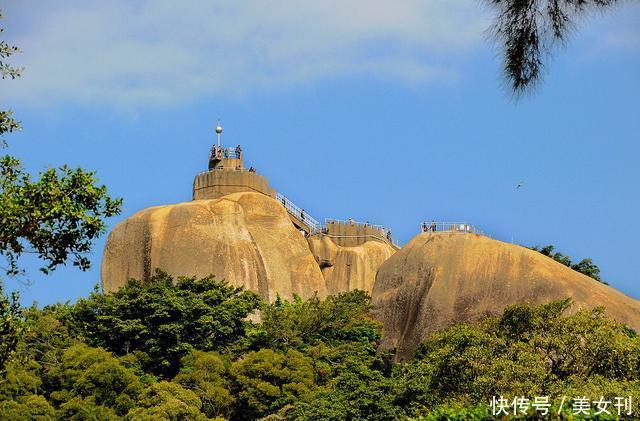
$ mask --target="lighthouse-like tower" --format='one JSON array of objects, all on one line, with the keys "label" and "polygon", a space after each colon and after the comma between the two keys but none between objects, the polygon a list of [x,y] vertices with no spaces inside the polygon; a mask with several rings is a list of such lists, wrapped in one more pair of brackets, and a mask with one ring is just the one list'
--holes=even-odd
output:
[{"label": "lighthouse-like tower", "polygon": [[217,138],[217,145],[215,145],[211,148],[210,152],[208,169],[211,170],[234,169],[240,171],[244,169],[242,157],[242,150],[240,145],[233,147],[222,147],[221,141],[222,127],[219,121],[218,122],[215,130]]},{"label": "lighthouse-like tower", "polygon": [[215,129],[216,141],[209,151],[208,170],[195,176],[193,187],[193,200],[220,198],[228,194],[247,191],[262,193],[271,197],[275,197],[275,191],[269,187],[268,180],[263,176],[258,174],[252,166],[247,170],[244,166],[242,149],[240,145],[233,147],[225,147],[222,143],[221,137],[223,130],[219,120]]}]

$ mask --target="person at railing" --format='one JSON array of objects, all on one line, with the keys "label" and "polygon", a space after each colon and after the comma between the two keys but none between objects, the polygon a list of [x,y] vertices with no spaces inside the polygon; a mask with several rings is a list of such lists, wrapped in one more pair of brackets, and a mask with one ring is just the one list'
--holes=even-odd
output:
[{"label": "person at railing", "polygon": [[282,205],[286,208],[286,201],[284,197],[281,198]]},{"label": "person at railing", "polygon": [[301,221],[304,222],[305,222],[305,212],[303,208],[300,213]]},{"label": "person at railing", "polygon": [[240,145],[237,145],[235,149],[236,157],[236,158],[241,159],[241,154],[242,150]]},{"label": "person at railing", "polygon": [[386,236],[387,240],[389,243],[393,243],[392,238],[391,230],[389,230],[391,229],[387,230]]},{"label": "person at railing", "polygon": [[422,224],[421,227],[423,234],[424,232],[428,232],[428,228],[429,229],[425,220]]},{"label": "person at railing", "polygon": [[435,220],[432,220],[431,226],[431,230],[432,232],[436,232],[437,228],[437,226]]},{"label": "person at railing", "polygon": [[250,174],[251,173],[255,173],[256,171],[256,170],[252,165],[249,169]]}]

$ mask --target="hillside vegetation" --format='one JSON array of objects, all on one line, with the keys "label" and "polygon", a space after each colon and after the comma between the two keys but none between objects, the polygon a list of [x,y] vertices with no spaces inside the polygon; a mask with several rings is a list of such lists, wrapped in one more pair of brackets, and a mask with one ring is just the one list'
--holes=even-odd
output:
[{"label": "hillside vegetation", "polygon": [[[108,294],[94,293],[73,305],[67,304],[19,309],[12,332],[3,332],[3,342],[15,336],[18,348],[9,358],[0,388],[0,419],[69,419],[192,420],[217,418],[250,419],[393,419],[419,416],[428,419],[492,419],[490,403],[494,396],[517,397],[551,396],[554,410],[562,397],[609,398],[632,396],[635,403],[640,397],[640,340],[632,329],[602,316],[601,308],[568,315],[569,300],[536,306],[512,305],[498,318],[485,318],[474,324],[461,324],[432,334],[407,362],[395,363],[392,352],[378,350],[382,327],[370,317],[370,296],[357,290],[321,299],[263,302],[256,294],[212,279],[181,278],[176,281],[159,271],[151,282],[132,281],[118,292]],[[246,316],[261,309],[261,322],[255,322]],[[569,416],[572,410],[567,402],[564,412]]]},{"label": "hillside vegetation", "polygon": [[540,253],[576,271],[592,278],[607,285],[609,284],[600,278],[600,270],[598,266],[594,264],[591,258],[585,258],[576,263],[572,261],[570,256],[565,255],[559,252],[555,252],[555,246],[551,245],[548,245],[544,247],[533,246],[531,249]]}]

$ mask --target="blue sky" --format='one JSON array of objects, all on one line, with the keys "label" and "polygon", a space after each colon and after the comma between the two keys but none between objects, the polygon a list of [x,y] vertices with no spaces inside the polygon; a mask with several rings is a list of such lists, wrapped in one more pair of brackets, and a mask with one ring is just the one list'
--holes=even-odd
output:
[{"label": "blue sky", "polygon": [[[600,266],[603,278],[630,296],[640,298],[637,231],[640,140],[640,5],[629,2],[609,13],[584,18],[569,41],[548,62],[544,80],[533,96],[514,102],[502,84],[499,58],[485,34],[492,15],[477,1],[220,2],[100,1],[2,1],[4,36],[24,50],[12,63],[27,67],[21,81],[0,81],[1,108],[12,107],[25,130],[9,137],[9,153],[20,157],[31,172],[65,163],[93,169],[112,194],[125,198],[123,215],[109,220],[110,226],[146,207],[190,200],[193,175],[205,169],[217,117],[223,119],[223,143],[243,145],[247,162],[269,178],[272,184],[318,219],[351,217],[389,226],[402,244],[417,234],[420,220],[461,220],[477,225],[496,238],[526,245],[553,245],[576,260],[589,256]],[[8,280],[8,287],[21,289],[23,303],[67,301],[87,295],[98,281],[104,237],[97,241],[89,273],[63,267],[47,277],[37,272],[33,262],[28,262],[30,287]]]}]

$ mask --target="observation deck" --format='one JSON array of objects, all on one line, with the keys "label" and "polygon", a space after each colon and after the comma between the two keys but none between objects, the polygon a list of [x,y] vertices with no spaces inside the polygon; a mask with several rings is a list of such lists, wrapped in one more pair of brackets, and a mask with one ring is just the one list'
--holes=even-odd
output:
[{"label": "observation deck", "polygon": [[429,222],[425,221],[420,226],[420,232],[425,233],[445,233],[468,234],[474,234],[486,236],[485,232],[472,225],[465,222],[449,222],[433,221]]},{"label": "observation deck", "polygon": [[193,184],[193,200],[214,199],[238,192],[257,192],[273,198],[279,202],[286,210],[293,225],[307,236],[312,235],[322,235],[330,237],[336,244],[343,246],[356,246],[371,240],[381,241],[398,248],[392,240],[390,231],[382,226],[366,223],[359,223],[352,220],[342,221],[331,219],[325,220],[324,226],[318,221],[284,195],[271,188],[267,179],[258,173],[254,167],[246,169],[244,165],[244,154],[240,145],[233,147],[222,147],[221,142],[222,128],[218,122],[216,129],[218,143],[211,148],[208,163],[208,170],[200,173],[195,176]]}]

